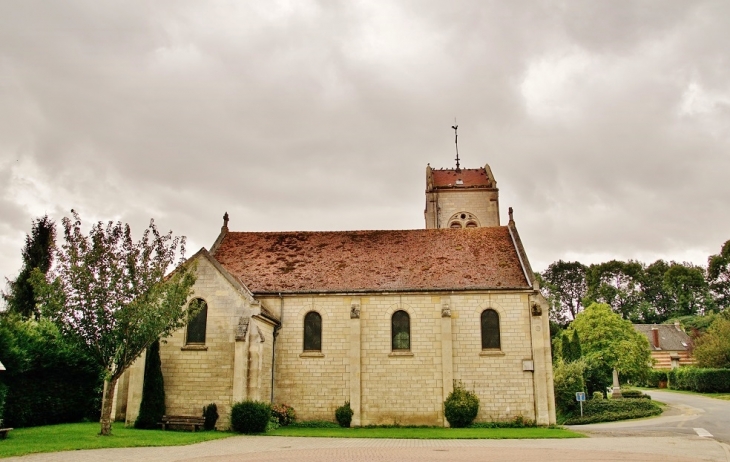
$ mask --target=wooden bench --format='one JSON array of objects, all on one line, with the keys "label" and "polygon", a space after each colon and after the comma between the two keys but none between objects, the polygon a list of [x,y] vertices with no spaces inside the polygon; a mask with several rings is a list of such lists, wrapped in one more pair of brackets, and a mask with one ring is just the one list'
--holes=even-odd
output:
[{"label": "wooden bench", "polygon": [[0,439],[5,439],[7,435],[13,428],[0,428]]},{"label": "wooden bench", "polygon": [[164,415],[159,423],[162,427],[162,430],[166,430],[166,426],[178,426],[182,427],[189,428],[194,432],[198,429],[203,427],[205,422],[205,417],[188,416],[184,416]]}]

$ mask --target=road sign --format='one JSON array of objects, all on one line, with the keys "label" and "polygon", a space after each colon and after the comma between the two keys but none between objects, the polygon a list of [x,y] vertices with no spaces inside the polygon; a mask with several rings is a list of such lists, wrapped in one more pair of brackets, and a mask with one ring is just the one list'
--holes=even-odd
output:
[{"label": "road sign", "polygon": [[585,393],[583,392],[576,392],[576,401],[582,402],[586,400],[585,397]]}]

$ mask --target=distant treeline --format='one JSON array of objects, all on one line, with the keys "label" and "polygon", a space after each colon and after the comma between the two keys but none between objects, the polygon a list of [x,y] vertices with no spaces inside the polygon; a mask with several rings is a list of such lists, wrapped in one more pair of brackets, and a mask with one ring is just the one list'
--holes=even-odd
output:
[{"label": "distant treeline", "polygon": [[539,275],[542,293],[548,300],[551,306],[550,312],[551,320],[562,325],[570,323],[583,308],[593,302],[606,303],[625,319],[635,323],[662,323],[670,319],[683,316],[700,315],[727,309],[730,305],[730,239],[722,247],[719,254],[709,256],[707,267],[661,260],[648,264],[637,261],[611,261],[587,266],[579,262],[566,262],[561,260],[553,263]]}]

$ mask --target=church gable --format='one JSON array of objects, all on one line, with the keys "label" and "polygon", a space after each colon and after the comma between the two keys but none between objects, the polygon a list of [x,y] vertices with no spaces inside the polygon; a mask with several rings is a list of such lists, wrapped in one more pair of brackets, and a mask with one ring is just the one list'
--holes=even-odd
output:
[{"label": "church gable", "polygon": [[463,230],[440,229],[393,231],[295,232],[227,232],[214,256],[217,261],[255,294],[273,293],[432,290],[520,289],[530,288],[508,227],[492,227]]}]

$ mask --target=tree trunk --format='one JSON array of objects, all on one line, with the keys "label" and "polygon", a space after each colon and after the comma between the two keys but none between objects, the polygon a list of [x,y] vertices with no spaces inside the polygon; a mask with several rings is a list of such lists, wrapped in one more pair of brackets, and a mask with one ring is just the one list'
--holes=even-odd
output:
[{"label": "tree trunk", "polygon": [[111,419],[114,391],[117,382],[119,377],[117,376],[113,376],[107,381],[105,381],[104,392],[102,400],[101,418],[100,419],[101,428],[100,435],[103,436],[111,436]]}]

